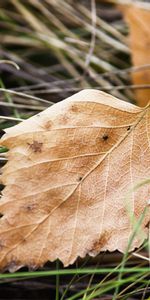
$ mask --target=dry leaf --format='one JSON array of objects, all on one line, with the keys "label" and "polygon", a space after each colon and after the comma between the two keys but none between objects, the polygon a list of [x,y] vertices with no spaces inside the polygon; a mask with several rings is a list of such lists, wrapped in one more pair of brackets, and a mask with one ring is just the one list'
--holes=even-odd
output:
[{"label": "dry leaf", "polygon": [[[0,204],[0,212],[3,216],[0,221],[0,269],[5,268],[13,271],[24,265],[35,267],[41,266],[48,260],[52,261],[59,258],[66,266],[73,263],[78,256],[83,257],[87,254],[93,255],[106,250],[113,251],[117,249],[124,252],[134,229],[133,221],[139,220],[148,202],[150,195],[150,185],[141,185],[139,189],[133,190],[134,185],[150,177],[150,110],[149,106],[143,109],[117,99],[112,96],[96,90],[84,90],[25,121],[7,130],[1,141],[1,145],[4,145],[10,149],[8,153],[8,161],[3,168],[2,181],[5,186]],[[148,209],[139,230],[129,250],[131,250],[140,245],[147,235],[147,225],[150,220],[150,215]]]},{"label": "dry leaf", "polygon": [[[146,9],[142,9],[141,7],[136,6],[136,4],[132,4],[130,5],[121,5],[119,6],[125,17],[129,25],[130,31],[130,40],[131,52],[133,64],[135,66],[140,66],[148,64],[150,64],[150,10]],[[137,72],[133,72],[132,74],[132,78],[135,85],[144,85],[149,84],[150,86],[150,68],[146,68],[148,69],[144,69]],[[145,106],[150,100],[150,88],[140,89],[135,90],[138,105],[141,106]]]}]

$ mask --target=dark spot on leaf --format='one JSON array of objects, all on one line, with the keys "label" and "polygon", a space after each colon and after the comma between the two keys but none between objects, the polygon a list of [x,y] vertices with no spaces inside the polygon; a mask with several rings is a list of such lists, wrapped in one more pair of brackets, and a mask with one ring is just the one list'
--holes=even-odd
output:
[{"label": "dark spot on leaf", "polygon": [[104,134],[102,138],[105,142],[109,137],[107,134]]},{"label": "dark spot on leaf", "polygon": [[4,217],[3,216],[2,212],[1,214],[0,212],[0,218]]},{"label": "dark spot on leaf", "polygon": [[69,116],[65,115],[61,115],[60,118],[60,124],[66,125],[69,120]]},{"label": "dark spot on leaf", "polygon": [[53,124],[52,121],[47,121],[44,125],[44,127],[45,129],[50,130]]},{"label": "dark spot on leaf", "polygon": [[36,206],[35,204],[28,204],[25,208],[25,210],[29,212],[34,210]]},{"label": "dark spot on leaf", "polygon": [[33,152],[37,153],[40,152],[38,153],[42,152],[42,147],[43,143],[37,141],[33,141],[33,143],[27,143],[29,146],[32,151],[33,149]]},{"label": "dark spot on leaf", "polygon": [[24,238],[22,240],[23,245],[25,243],[26,243],[27,240]]},{"label": "dark spot on leaf", "polygon": [[104,232],[101,236],[99,240],[94,243],[93,248],[93,249],[97,250],[104,246],[108,239],[108,233],[106,232]]},{"label": "dark spot on leaf", "polygon": [[127,130],[128,132],[131,128],[131,126],[128,126]]},{"label": "dark spot on leaf", "polygon": [[79,107],[75,104],[74,103],[71,107],[71,111],[76,113],[77,112],[79,111]]},{"label": "dark spot on leaf", "polygon": [[81,181],[83,177],[81,175],[78,179],[78,181]]},{"label": "dark spot on leaf", "polygon": [[93,244],[89,252],[92,256],[94,253],[94,255],[99,253],[102,247],[103,248],[105,246],[109,239],[111,235],[111,233],[106,231],[104,231],[104,233],[100,236],[99,240],[96,240]]}]

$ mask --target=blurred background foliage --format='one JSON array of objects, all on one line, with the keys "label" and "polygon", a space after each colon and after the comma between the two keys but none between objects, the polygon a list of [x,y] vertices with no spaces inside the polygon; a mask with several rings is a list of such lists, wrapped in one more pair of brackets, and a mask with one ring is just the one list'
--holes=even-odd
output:
[{"label": "blurred background foliage", "polygon": [[[127,39],[128,27],[123,18],[119,10],[112,4],[105,1],[90,1],[86,0],[78,1],[69,0],[65,1],[59,0],[45,0],[41,1],[35,0],[0,0],[0,38],[1,42],[0,49],[0,57],[4,60],[10,60],[18,64],[20,70],[15,69],[14,66],[6,64],[0,64],[1,87],[10,88],[17,92],[27,93],[31,95],[46,99],[51,102],[56,102],[63,99],[84,88],[98,88],[110,93],[122,99],[134,102],[135,98],[132,89],[127,85],[131,85],[130,73],[134,71],[131,64],[130,51]],[[43,109],[49,105],[49,103],[42,103],[39,101],[28,99],[19,95],[11,95],[11,101],[7,101],[6,93],[0,94],[0,102],[6,100],[13,109],[9,109],[1,104],[3,114],[7,115],[14,114],[14,107],[19,111],[19,115],[23,118],[28,117],[37,111]]]}]

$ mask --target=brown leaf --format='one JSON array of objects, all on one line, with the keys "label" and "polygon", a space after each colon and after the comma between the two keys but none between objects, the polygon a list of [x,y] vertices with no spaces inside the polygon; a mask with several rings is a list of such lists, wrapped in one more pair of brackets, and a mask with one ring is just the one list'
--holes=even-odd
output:
[{"label": "brown leaf", "polygon": [[[129,25],[130,33],[130,43],[133,65],[138,67],[143,65],[150,64],[150,27],[149,29],[150,23],[150,10],[146,9],[143,9],[135,4],[132,4],[128,5],[121,5],[119,6],[125,17]],[[142,69],[132,73],[132,77],[134,85],[145,85],[149,84],[150,86],[150,68],[144,69],[144,67],[142,71]],[[135,90],[138,105],[141,106],[145,106],[150,100],[150,88],[146,88],[142,89],[139,89]]]},{"label": "brown leaf", "polygon": [[[96,90],[85,90],[51,107],[39,114],[13,127],[6,130],[6,134],[2,137],[1,144],[9,148],[8,161],[3,168],[2,182],[5,186],[0,204],[0,212],[3,216],[0,221],[0,268],[7,268],[14,271],[21,266],[26,265],[34,267],[42,266],[48,260],[52,261],[59,258],[66,266],[73,263],[78,256],[83,257],[87,254],[93,255],[106,250],[113,251],[117,249],[124,252],[134,229],[134,223],[139,220],[144,210],[148,205],[150,194],[150,186],[145,184],[134,190],[135,185],[150,177],[150,107],[140,108],[117,99],[112,96]],[[131,250],[140,245],[147,235],[147,225],[150,220],[150,215],[148,210],[144,217],[137,234],[129,250]]]}]

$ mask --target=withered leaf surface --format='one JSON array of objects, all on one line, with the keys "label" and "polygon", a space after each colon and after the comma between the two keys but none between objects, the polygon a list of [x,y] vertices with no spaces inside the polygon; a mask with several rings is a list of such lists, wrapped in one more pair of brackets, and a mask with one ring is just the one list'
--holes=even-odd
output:
[{"label": "withered leaf surface", "polygon": [[[125,17],[129,25],[130,35],[129,37],[130,41],[131,53],[133,65],[137,67],[150,64],[150,9],[143,9],[135,4],[137,3],[132,3],[128,5],[121,5],[119,6]],[[144,68],[135,72],[131,73],[134,85],[145,85],[145,88],[135,89],[136,98],[139,106],[145,106],[150,100],[150,88],[146,88],[146,85],[150,85],[150,67]]]},{"label": "withered leaf surface", "polygon": [[[3,216],[0,220],[0,268],[6,268],[13,271],[24,265],[35,267],[41,266],[48,260],[53,261],[58,258],[67,266],[75,261],[78,256],[83,257],[87,254],[94,255],[106,250],[113,251],[117,249],[123,252],[125,251],[134,228],[135,221],[138,221],[148,204],[150,196],[150,185],[142,184],[139,188],[134,189],[135,185],[140,183],[150,177],[150,107],[140,108],[99,91],[90,90],[84,90],[11,128],[7,129],[1,140],[1,144],[9,148],[8,155],[8,161],[3,168],[2,182],[5,186],[0,203],[0,212]],[[150,213],[147,209],[143,220],[129,250],[141,245],[148,233],[147,225],[150,220]]]}]

